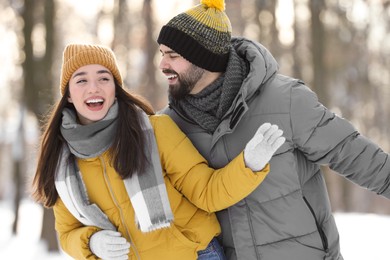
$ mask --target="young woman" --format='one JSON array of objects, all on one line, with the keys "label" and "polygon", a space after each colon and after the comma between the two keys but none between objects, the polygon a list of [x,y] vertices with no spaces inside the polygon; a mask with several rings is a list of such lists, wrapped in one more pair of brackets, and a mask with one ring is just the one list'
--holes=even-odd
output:
[{"label": "young woman", "polygon": [[205,160],[168,116],[154,114],[151,106],[142,99],[125,91],[114,54],[110,49],[97,45],[70,44],[64,49],[60,88],[62,96],[49,117],[42,139],[37,169],[33,182],[35,199],[46,207],[53,207],[55,215],[55,226],[63,250],[76,259],[224,259],[223,253],[215,238],[221,231],[214,212],[236,203],[256,188],[264,179],[269,170],[268,160],[285,141],[277,125],[263,124],[241,154],[223,169],[217,170],[209,168]]}]

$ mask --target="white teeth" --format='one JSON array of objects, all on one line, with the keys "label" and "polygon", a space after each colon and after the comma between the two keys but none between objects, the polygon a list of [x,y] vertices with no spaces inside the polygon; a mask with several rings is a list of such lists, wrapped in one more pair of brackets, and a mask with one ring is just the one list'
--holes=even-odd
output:
[{"label": "white teeth", "polygon": [[103,99],[92,99],[85,102],[89,104],[90,103],[96,103],[103,102]]},{"label": "white teeth", "polygon": [[166,77],[169,79],[173,79],[177,77],[177,75],[170,75]]}]

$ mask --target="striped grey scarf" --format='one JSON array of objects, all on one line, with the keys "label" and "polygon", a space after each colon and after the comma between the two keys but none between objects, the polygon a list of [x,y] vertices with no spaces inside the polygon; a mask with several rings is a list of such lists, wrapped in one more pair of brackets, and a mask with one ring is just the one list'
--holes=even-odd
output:
[{"label": "striped grey scarf", "polygon": [[[97,226],[103,229],[113,229],[113,225],[109,221],[106,215],[95,204],[91,204],[87,195],[87,191],[76,163],[72,160],[69,160],[71,153],[77,157],[90,158],[101,155],[105,150],[101,151],[102,145],[97,145],[95,150],[92,145],[83,146],[76,144],[78,139],[83,140],[83,143],[89,143],[85,141],[86,132],[91,131],[90,142],[98,142],[106,144],[111,144],[116,127],[109,127],[117,120],[111,120],[117,117],[117,106],[116,102],[102,121],[110,121],[111,123],[99,122],[84,126],[76,123],[76,117],[73,111],[67,110],[63,115],[63,120],[61,131],[68,144],[63,150],[61,158],[57,172],[55,184],[59,195],[70,212],[85,225],[92,225]],[[150,154],[150,159],[145,171],[141,174],[133,174],[131,178],[124,179],[124,183],[136,215],[136,223],[142,232],[148,232],[165,227],[169,227],[173,217],[162,173],[158,150],[153,130],[148,117],[143,111],[140,111],[141,120],[147,143],[144,148],[146,154]]]}]

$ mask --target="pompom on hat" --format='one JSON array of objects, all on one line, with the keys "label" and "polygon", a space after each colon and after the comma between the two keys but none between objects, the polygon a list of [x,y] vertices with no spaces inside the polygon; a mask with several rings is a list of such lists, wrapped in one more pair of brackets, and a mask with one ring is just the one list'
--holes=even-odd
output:
[{"label": "pompom on hat", "polygon": [[118,68],[115,56],[112,50],[107,47],[98,45],[78,44],[70,44],[65,47],[63,54],[63,60],[61,72],[60,86],[60,90],[62,97],[65,93],[65,89],[73,73],[78,69],[83,66],[93,64],[98,64],[103,66],[109,69],[115,79],[120,86],[123,86],[123,82],[122,77]]},{"label": "pompom on hat", "polygon": [[158,44],[164,44],[182,56],[189,61],[197,66],[213,72],[225,72],[229,57],[229,53],[231,44],[231,35],[232,29],[230,21],[225,12],[225,4],[224,0],[201,0],[200,4],[172,18],[167,24],[163,26],[157,40]]}]

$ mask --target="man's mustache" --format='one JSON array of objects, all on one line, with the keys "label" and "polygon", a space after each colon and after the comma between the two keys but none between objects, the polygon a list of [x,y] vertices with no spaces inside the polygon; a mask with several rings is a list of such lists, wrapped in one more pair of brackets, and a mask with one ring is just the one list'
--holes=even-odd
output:
[{"label": "man's mustache", "polygon": [[178,75],[179,74],[175,71],[170,69],[163,69],[162,71],[163,73],[174,74]]}]

